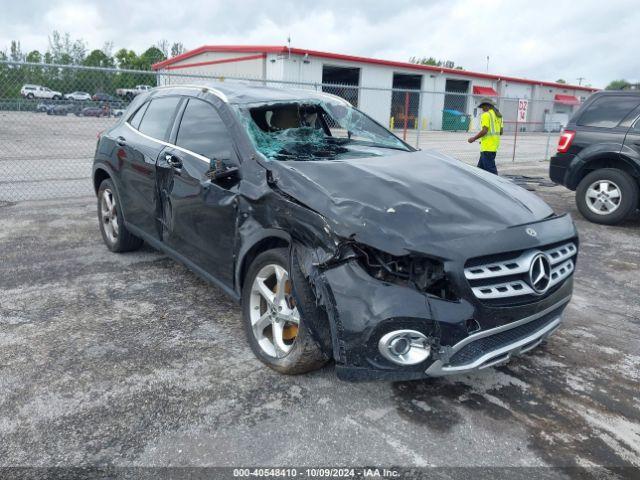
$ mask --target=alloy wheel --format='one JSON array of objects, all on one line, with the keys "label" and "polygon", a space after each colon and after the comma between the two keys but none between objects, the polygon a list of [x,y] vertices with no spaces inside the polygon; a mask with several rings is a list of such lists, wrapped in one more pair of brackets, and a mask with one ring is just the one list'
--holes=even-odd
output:
[{"label": "alloy wheel", "polygon": [[621,202],[622,196],[620,188],[613,182],[609,180],[598,180],[590,185],[586,192],[586,204],[591,211],[599,215],[609,215],[618,209]]},{"label": "alloy wheel", "polygon": [[250,318],[252,331],[262,351],[269,356],[276,358],[283,358],[291,351],[298,333],[300,322],[300,316],[291,292],[291,282],[288,272],[280,265],[274,263],[265,265],[258,273],[252,283],[250,298]]},{"label": "alloy wheel", "polygon": [[103,190],[100,205],[101,219],[103,228],[108,240],[112,244],[116,242],[118,237],[119,228],[115,197],[109,188]]}]

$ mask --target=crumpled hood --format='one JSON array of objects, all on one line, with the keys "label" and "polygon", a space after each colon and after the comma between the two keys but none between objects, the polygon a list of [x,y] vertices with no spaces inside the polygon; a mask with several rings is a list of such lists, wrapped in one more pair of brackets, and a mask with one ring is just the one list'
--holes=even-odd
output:
[{"label": "crumpled hood", "polygon": [[553,213],[549,206],[538,197],[511,182],[434,151],[419,151],[379,157],[307,162],[271,162],[270,169],[279,189],[325,217],[337,235],[344,237],[352,237],[361,242],[397,255],[413,251],[429,252],[429,245],[462,237],[491,233],[513,226],[542,220]]}]

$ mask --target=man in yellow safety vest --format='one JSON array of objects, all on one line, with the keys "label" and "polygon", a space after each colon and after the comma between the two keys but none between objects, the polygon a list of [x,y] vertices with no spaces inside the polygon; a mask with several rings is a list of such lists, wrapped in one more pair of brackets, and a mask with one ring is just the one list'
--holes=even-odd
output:
[{"label": "man in yellow safety vest", "polygon": [[502,116],[490,98],[482,98],[478,105],[482,110],[480,126],[481,130],[475,135],[469,138],[467,142],[472,143],[480,138],[480,157],[477,167],[495,174],[498,174],[495,162],[496,155],[500,145],[500,138],[503,128],[503,121]]}]

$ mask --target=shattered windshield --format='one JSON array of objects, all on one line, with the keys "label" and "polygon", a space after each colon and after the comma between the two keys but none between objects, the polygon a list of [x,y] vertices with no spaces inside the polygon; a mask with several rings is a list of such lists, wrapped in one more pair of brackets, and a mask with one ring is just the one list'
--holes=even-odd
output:
[{"label": "shattered windshield", "polygon": [[268,159],[279,160],[321,160],[389,155],[395,150],[411,151],[411,148],[387,130],[356,109],[345,103],[320,100],[306,100],[298,102],[293,102],[240,106],[236,108],[257,150]]}]

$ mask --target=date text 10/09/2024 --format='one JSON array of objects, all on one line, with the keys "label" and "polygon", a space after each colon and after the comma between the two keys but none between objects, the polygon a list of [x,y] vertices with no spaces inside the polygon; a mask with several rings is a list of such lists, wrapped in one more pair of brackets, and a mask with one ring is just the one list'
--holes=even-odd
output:
[{"label": "date text 10/09/2024", "polygon": [[233,477],[295,478],[298,477],[321,478],[399,478],[400,472],[393,469],[367,467],[365,468],[306,468],[302,469],[290,468],[237,468],[233,470]]}]

